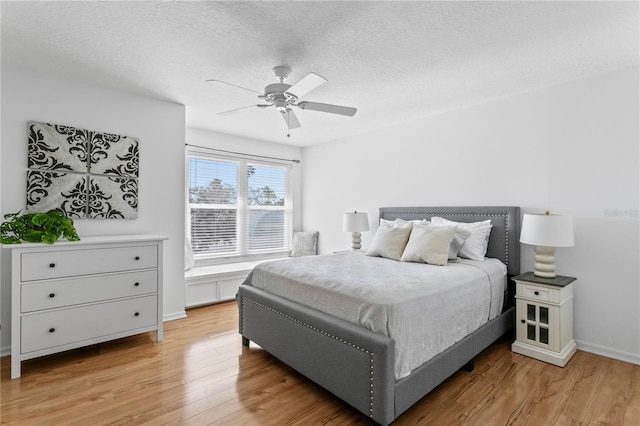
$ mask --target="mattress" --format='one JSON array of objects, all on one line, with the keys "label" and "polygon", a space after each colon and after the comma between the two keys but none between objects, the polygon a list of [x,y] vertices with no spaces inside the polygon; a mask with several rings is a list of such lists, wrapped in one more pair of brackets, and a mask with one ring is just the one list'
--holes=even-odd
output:
[{"label": "mattress", "polygon": [[396,380],[408,376],[413,370],[465,337],[501,313],[506,283],[506,266],[496,258],[482,261],[462,260],[451,262],[446,266],[436,266],[419,263],[401,262],[383,258],[367,256],[362,252],[341,252],[326,255],[295,258],[262,263],[254,268],[244,283],[309,307],[351,322],[394,339],[396,343],[394,371]]}]

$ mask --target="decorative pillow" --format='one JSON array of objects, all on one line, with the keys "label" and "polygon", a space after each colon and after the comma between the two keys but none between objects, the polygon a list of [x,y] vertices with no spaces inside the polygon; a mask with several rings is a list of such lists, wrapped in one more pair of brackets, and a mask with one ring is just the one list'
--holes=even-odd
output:
[{"label": "decorative pillow", "polygon": [[[461,248],[471,233],[470,231],[459,226],[458,226],[450,245],[449,252],[449,260],[458,259],[458,254]],[[433,223],[434,226],[452,226],[449,224]]]},{"label": "decorative pillow", "polygon": [[387,258],[395,260],[400,260],[410,235],[412,228],[412,223],[405,224],[397,223],[392,226],[385,224],[380,225],[368,250],[367,255]]},{"label": "decorative pillow", "polygon": [[401,257],[401,261],[410,262],[422,262],[430,264],[443,266],[447,265],[451,243],[457,230],[457,226],[436,226],[429,224],[422,224],[418,225],[414,225],[410,235],[409,240]]},{"label": "decorative pillow", "polygon": [[315,255],[317,251],[317,243],[319,232],[294,232],[293,239],[292,249],[290,253],[290,257],[299,257],[304,256]]},{"label": "decorative pillow", "polygon": [[487,251],[488,241],[492,225],[490,220],[469,223],[463,222],[455,222],[439,217],[432,217],[431,220],[434,225],[458,225],[458,228],[464,229],[470,231],[470,234],[463,244],[458,253],[462,257],[474,260],[484,260]]}]

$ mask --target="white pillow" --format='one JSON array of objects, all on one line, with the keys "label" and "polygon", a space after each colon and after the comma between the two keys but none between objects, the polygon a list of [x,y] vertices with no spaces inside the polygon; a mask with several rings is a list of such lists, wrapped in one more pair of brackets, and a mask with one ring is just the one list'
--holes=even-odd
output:
[{"label": "white pillow", "polygon": [[315,255],[317,251],[317,243],[319,232],[294,232],[293,239],[292,249],[290,253],[290,257],[299,257],[304,256]]},{"label": "white pillow", "polygon": [[397,224],[411,224],[416,225],[414,224],[428,223],[428,221],[424,220],[414,220],[408,221],[398,218],[393,221],[390,220],[380,219],[380,224],[384,224],[386,225],[393,226]]},{"label": "white pillow", "polygon": [[191,269],[194,265],[194,254],[192,249],[192,245],[189,239],[185,237],[184,248],[184,270],[186,271]]},{"label": "white pillow", "polygon": [[[458,254],[460,250],[471,233],[470,231],[459,226],[458,226],[450,245],[449,252],[449,260],[458,259]],[[433,223],[434,226],[452,226],[449,224]]]},{"label": "white pillow", "polygon": [[392,226],[385,224],[380,225],[368,250],[367,255],[387,258],[395,260],[400,260],[410,235],[412,227],[412,223],[404,224],[399,223]]},{"label": "white pillow", "polygon": [[459,228],[470,231],[471,233],[465,241],[460,249],[458,254],[462,257],[474,260],[484,260],[488,245],[488,241],[492,225],[490,220],[469,223],[463,222],[455,222],[439,217],[432,217],[431,220],[434,225],[458,225]]},{"label": "white pillow", "polygon": [[430,264],[443,266],[447,264],[451,242],[457,229],[457,226],[436,226],[429,224],[414,225],[410,235],[409,240],[401,257],[401,261],[410,262],[422,262]]},{"label": "white pillow", "polygon": [[458,227],[451,242],[449,252],[449,259],[458,259],[458,255],[460,250],[468,238],[471,234],[471,231],[465,229]]}]

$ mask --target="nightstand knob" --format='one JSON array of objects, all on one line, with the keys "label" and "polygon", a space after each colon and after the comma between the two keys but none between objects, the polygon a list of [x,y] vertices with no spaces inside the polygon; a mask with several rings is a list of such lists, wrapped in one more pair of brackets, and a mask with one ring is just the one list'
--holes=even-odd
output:
[{"label": "nightstand knob", "polygon": [[135,256],[135,259],[136,261],[141,259],[140,258],[139,256]]},{"label": "nightstand knob", "polygon": [[135,282],[134,285],[135,287],[136,285],[136,287],[140,285],[140,283],[139,282]]},{"label": "nightstand knob", "polygon": [[54,268],[56,266],[55,263],[50,263],[49,266],[50,268]]},{"label": "nightstand knob", "polygon": [[49,331],[50,333],[54,333],[55,332],[55,328],[50,328]]},{"label": "nightstand knob", "polygon": [[526,323],[525,319],[523,319],[522,318],[521,323],[525,324],[523,323]]},{"label": "nightstand knob", "polygon": [[55,293],[50,293],[49,296],[50,298],[54,298],[55,297]]},{"label": "nightstand knob", "polygon": [[539,291],[534,291],[534,293],[536,296],[540,294]]},{"label": "nightstand knob", "polygon": [[140,315],[139,312],[135,312],[135,314],[134,314],[136,317]]}]

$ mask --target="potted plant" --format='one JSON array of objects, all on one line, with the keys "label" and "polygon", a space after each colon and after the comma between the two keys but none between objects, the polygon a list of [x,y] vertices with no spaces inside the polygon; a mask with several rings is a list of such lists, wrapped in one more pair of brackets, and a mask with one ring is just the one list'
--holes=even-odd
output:
[{"label": "potted plant", "polygon": [[30,242],[41,242],[49,244],[53,244],[61,236],[70,241],[79,241],[80,239],[74,227],[73,220],[60,210],[55,209],[44,213],[32,213],[20,214],[21,212],[5,214],[4,217],[5,221],[0,226],[0,243],[5,244],[19,244],[23,241]]}]

